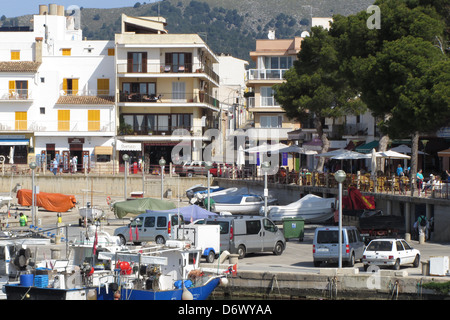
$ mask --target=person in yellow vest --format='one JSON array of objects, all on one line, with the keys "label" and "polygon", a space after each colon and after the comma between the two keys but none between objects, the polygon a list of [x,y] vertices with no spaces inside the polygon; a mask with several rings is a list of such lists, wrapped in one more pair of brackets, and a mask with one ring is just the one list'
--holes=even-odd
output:
[{"label": "person in yellow vest", "polygon": [[20,215],[19,220],[20,226],[26,226],[27,224],[27,217],[22,213],[20,213],[19,217]]}]

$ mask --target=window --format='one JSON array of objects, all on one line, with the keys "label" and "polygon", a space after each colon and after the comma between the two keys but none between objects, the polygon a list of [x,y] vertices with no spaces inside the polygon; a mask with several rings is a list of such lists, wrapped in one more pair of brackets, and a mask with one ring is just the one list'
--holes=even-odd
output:
[{"label": "window", "polygon": [[261,116],[260,119],[260,124],[261,128],[282,128],[282,116]]},{"label": "window", "polygon": [[10,98],[17,99],[27,99],[28,95],[28,81],[11,80],[10,82],[9,80],[9,92]]},{"label": "window", "polygon": [[63,81],[63,91],[65,95],[77,95],[78,93],[78,79],[66,78],[64,78]]},{"label": "window", "polygon": [[70,110],[58,110],[58,131],[70,131]]},{"label": "window", "polygon": [[65,56],[71,56],[71,49],[69,48],[63,48],[62,51],[62,55]]},{"label": "window", "polygon": [[261,87],[261,92],[260,90],[261,98],[261,106],[273,106],[277,105],[277,104],[274,98],[274,89],[273,91],[272,87]]},{"label": "window", "polygon": [[402,244],[401,241],[396,241],[396,245],[397,251],[403,251],[404,249]]},{"label": "window", "polygon": [[109,95],[109,79],[97,79],[97,94],[100,95]]},{"label": "window", "polygon": [[11,60],[18,61],[16,60],[20,60],[20,50],[11,50]]},{"label": "window", "polygon": [[245,233],[250,235],[253,234],[257,234],[260,232],[261,228],[261,221],[259,220],[256,220],[252,221],[246,221],[247,233]]},{"label": "window", "polygon": [[146,73],[147,71],[147,53],[145,52],[128,52],[127,59],[128,60],[127,65],[127,72],[130,73]]},{"label": "window", "polygon": [[274,232],[278,231],[277,230],[277,228],[273,222],[267,219],[264,219],[263,222],[264,229],[267,231]]},{"label": "window", "polygon": [[45,114],[45,109],[46,108],[42,107],[40,109],[40,114]]},{"label": "window", "polygon": [[167,223],[167,221],[166,217],[158,217],[157,220],[157,227],[162,228],[162,227],[166,227]]},{"label": "window", "polygon": [[186,86],[185,82],[173,82],[172,85],[172,101],[175,102],[175,101],[180,102],[185,102],[186,100]]},{"label": "window", "polygon": [[100,129],[100,110],[88,110],[88,131],[99,131]]},{"label": "window", "polygon": [[282,56],[280,57],[265,57],[264,60],[264,65],[263,69],[288,69],[293,66],[294,57],[290,56]]},{"label": "window", "polygon": [[146,217],[144,223],[144,227],[154,227],[155,225],[155,217]]},{"label": "window", "polygon": [[[187,52],[182,52],[178,53],[174,52],[176,53],[166,53],[165,56],[165,63],[166,67],[170,67],[170,71],[178,73],[179,72],[192,72],[192,54]],[[169,71],[169,69],[166,70]]]},{"label": "window", "polygon": [[27,130],[27,112],[15,112],[15,130]]}]

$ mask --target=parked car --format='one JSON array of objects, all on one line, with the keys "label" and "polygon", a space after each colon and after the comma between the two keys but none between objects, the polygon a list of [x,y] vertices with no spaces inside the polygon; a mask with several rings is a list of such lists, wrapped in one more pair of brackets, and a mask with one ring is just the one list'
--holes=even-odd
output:
[{"label": "parked car", "polygon": [[[322,227],[316,228],[313,243],[313,254],[314,266],[319,267],[321,263],[325,262],[328,263],[339,262],[339,228],[334,226],[329,227]],[[353,267],[356,261],[362,259],[364,250],[364,242],[357,228],[350,226],[344,226],[342,229],[342,261],[348,266]]]},{"label": "parked car", "polygon": [[374,265],[380,267],[387,266],[397,270],[403,265],[407,264],[411,264],[415,267],[418,267],[420,262],[420,251],[411,247],[404,239],[389,239],[385,238],[383,239],[375,239],[370,242],[364,251],[363,258],[364,270],[367,270],[369,266]]},{"label": "parked car", "polygon": [[[172,213],[160,212],[156,213],[146,212],[135,217],[128,226],[120,227],[115,229],[114,235],[119,237],[122,244],[126,244],[128,242],[132,242],[139,245],[141,242],[154,241],[159,244],[164,244],[168,239],[172,238],[172,227],[183,223],[183,216],[176,213]],[[180,218],[180,221],[177,219]]]},{"label": "parked car", "polygon": [[[175,173],[180,174],[178,175],[186,177],[191,177],[194,175],[207,175],[206,161],[188,161],[175,166]],[[209,170],[212,176],[216,177],[221,174],[221,170],[218,170],[218,166],[217,163],[213,163],[213,167]]]},{"label": "parked car", "polygon": [[286,246],[286,241],[283,234],[273,222],[267,218],[259,216],[244,216],[230,215],[228,216],[214,217],[196,220],[193,224],[211,224],[220,226],[220,248],[222,252],[226,250],[233,254],[238,254],[240,259],[244,258],[248,253],[267,252],[272,252],[276,255],[281,255]]}]

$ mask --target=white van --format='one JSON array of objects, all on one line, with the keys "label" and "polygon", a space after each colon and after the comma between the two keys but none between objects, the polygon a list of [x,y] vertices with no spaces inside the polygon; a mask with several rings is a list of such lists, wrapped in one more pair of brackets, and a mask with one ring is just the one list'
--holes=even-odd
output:
[{"label": "white van", "polygon": [[277,255],[281,255],[286,246],[286,241],[284,235],[270,219],[259,216],[248,216],[244,215],[238,216],[233,216],[210,218],[195,222],[197,223],[210,224],[216,224],[220,226],[220,232],[221,236],[220,245],[221,251],[226,250],[233,254],[238,254],[240,259],[244,258],[248,253],[265,252],[272,252]]},{"label": "white van", "polygon": [[146,212],[133,219],[129,225],[115,229],[114,235],[120,237],[122,245],[132,241],[135,244],[139,244],[142,242],[154,241],[159,244],[164,244],[168,239],[172,238],[172,228],[176,225],[183,224],[183,216],[176,213],[152,212]]},{"label": "white van", "polygon": [[[316,228],[313,243],[313,258],[315,267],[319,267],[322,262],[331,263],[335,263],[339,261],[339,227],[335,226],[331,226],[329,227],[322,227]],[[348,266],[353,267],[356,260],[360,260],[363,258],[363,254],[365,247],[364,242],[357,227],[346,226],[342,228],[342,261]]]}]

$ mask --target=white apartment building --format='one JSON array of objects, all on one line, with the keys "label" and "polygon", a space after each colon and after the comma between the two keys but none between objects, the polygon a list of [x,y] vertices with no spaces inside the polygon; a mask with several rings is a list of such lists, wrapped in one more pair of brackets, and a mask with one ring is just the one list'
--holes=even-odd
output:
[{"label": "white apartment building", "polygon": [[4,28],[0,31],[0,108],[0,155],[14,155],[5,161],[26,169],[31,161],[36,159],[37,165],[49,164],[55,157],[59,159],[63,170],[70,171],[69,160],[77,155],[80,170],[87,165],[93,169],[97,162],[110,161],[115,133],[115,105],[113,96],[115,85],[114,58],[114,41],[82,41],[82,30],[77,28],[79,16],[65,16],[64,7],[53,4],[49,6],[39,5],[39,14],[33,16],[33,26],[31,30],[23,31],[8,30]]}]

